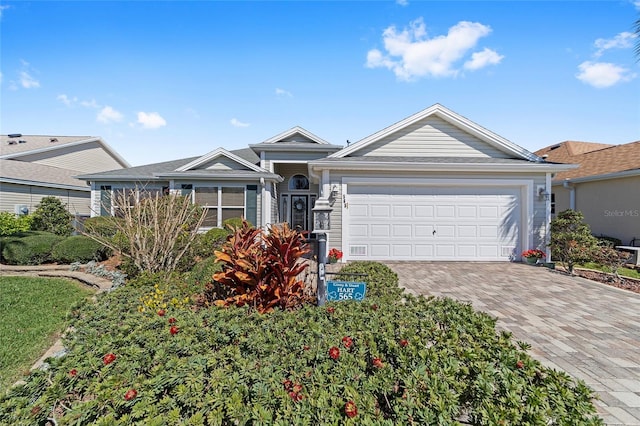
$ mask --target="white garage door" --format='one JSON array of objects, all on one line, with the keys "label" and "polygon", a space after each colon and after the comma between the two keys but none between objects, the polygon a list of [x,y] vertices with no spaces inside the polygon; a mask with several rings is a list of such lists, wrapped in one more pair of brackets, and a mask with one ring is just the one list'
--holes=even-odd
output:
[{"label": "white garage door", "polygon": [[513,254],[519,250],[520,208],[518,188],[444,187],[399,186],[395,187],[349,185],[347,200],[347,247],[349,259],[390,260],[508,261]]}]

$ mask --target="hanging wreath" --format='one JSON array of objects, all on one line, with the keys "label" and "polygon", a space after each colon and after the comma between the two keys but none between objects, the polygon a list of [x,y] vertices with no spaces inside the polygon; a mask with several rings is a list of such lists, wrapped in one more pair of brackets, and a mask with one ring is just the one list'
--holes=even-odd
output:
[{"label": "hanging wreath", "polygon": [[304,210],[305,206],[304,202],[300,200],[294,203],[294,206],[295,210],[300,212]]}]

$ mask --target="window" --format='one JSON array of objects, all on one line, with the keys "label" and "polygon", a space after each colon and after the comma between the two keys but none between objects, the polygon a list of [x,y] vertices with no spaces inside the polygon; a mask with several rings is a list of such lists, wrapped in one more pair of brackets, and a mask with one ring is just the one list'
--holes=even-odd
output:
[{"label": "window", "polygon": [[202,227],[222,227],[222,223],[226,220],[232,218],[245,217],[245,187],[194,187],[194,203],[206,209],[205,218]]},{"label": "window", "polygon": [[297,174],[291,177],[289,181],[289,190],[293,191],[302,190],[309,190],[309,182],[306,176]]}]

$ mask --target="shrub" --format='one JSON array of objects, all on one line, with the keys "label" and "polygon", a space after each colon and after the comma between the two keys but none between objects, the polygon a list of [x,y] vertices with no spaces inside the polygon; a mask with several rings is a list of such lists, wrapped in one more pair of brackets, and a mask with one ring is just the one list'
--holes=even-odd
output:
[{"label": "shrub", "polygon": [[[140,297],[148,293],[152,279],[146,278],[143,287],[127,286],[99,296],[97,304],[76,310],[73,331],[65,341],[68,351],[64,357],[49,360],[49,369],[33,372],[24,385],[13,387],[0,402],[0,424],[45,424],[53,416],[58,424],[138,425],[159,424],[390,424],[523,424],[592,425],[603,424],[595,415],[591,390],[565,373],[546,368],[523,352],[524,344],[514,345],[508,333],[496,333],[495,319],[449,299],[428,299],[408,295],[401,299],[370,297],[368,303],[352,302],[330,303],[327,309],[306,305],[295,311],[276,310],[266,316],[245,308],[217,308],[198,310],[171,308],[171,312],[137,312]],[[168,293],[177,286],[166,285]],[[381,268],[381,276],[391,277]]]},{"label": "shrub", "polygon": [[396,273],[386,265],[377,262],[369,261],[352,262],[346,265],[340,270],[340,274],[336,276],[336,280],[355,281],[363,281],[367,283],[367,289],[366,298],[372,298],[395,299],[401,297],[403,290],[398,287],[398,277]]},{"label": "shrub", "polygon": [[216,259],[223,264],[223,270],[214,275],[213,279],[232,289],[235,294],[219,303],[224,305],[234,304],[238,306],[248,305],[262,313],[271,311],[275,306],[284,309],[293,309],[299,307],[305,301],[303,280],[298,279],[298,275],[306,269],[308,265],[302,258],[310,249],[301,233],[290,229],[287,224],[280,226],[272,225],[265,233],[260,229],[253,228],[245,221],[241,227],[237,228],[220,250],[215,252]]},{"label": "shrub", "polygon": [[88,218],[84,221],[84,232],[88,234],[98,235],[104,237],[111,238],[115,237],[121,225],[122,219],[114,216],[99,216]]},{"label": "shrub", "polygon": [[43,197],[33,214],[32,225],[32,230],[48,232],[63,236],[69,236],[73,230],[71,223],[72,215],[68,212],[60,199],[53,196]]},{"label": "shrub", "polygon": [[618,238],[602,235],[598,236],[595,236],[601,245],[605,244],[613,248],[617,246],[621,246],[623,241]]},{"label": "shrub", "polygon": [[12,235],[21,232],[25,232],[30,230],[33,218],[31,215],[22,215],[18,216],[9,212],[0,212],[0,237]]},{"label": "shrub", "polygon": [[569,273],[573,275],[573,269],[576,264],[589,261],[594,257],[594,251],[598,246],[596,238],[591,235],[590,228],[584,221],[584,216],[580,212],[569,209],[558,214],[551,222],[551,235],[550,246],[552,250],[552,257],[559,260]]},{"label": "shrub", "polygon": [[52,251],[57,244],[64,240],[64,237],[52,233],[40,231],[29,231],[24,233],[16,234],[12,236],[2,238],[0,242],[1,254],[2,262],[14,265],[36,265],[51,262],[53,261]]},{"label": "shrub", "polygon": [[183,257],[177,269],[186,272],[197,266],[200,261],[213,256],[215,250],[219,250],[230,234],[229,229],[213,228],[202,234],[197,234],[188,251]]},{"label": "shrub", "polygon": [[52,251],[52,257],[55,262],[64,263],[69,263],[78,262],[85,263],[92,260],[97,261],[101,261],[107,258],[110,250],[100,243],[82,235],[77,235],[66,238],[55,246]]},{"label": "shrub", "polygon": [[233,230],[237,228],[239,228],[243,226],[243,222],[246,222],[250,227],[254,226],[248,221],[242,219],[242,218],[238,217],[236,218],[230,218],[223,221],[222,225],[224,229],[228,229]]}]

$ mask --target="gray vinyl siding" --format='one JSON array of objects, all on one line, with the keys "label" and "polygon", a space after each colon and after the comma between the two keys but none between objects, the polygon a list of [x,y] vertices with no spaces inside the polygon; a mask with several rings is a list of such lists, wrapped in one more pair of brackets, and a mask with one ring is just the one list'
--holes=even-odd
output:
[{"label": "gray vinyl siding", "polygon": [[62,147],[58,150],[31,154],[21,157],[21,161],[27,161],[40,164],[87,173],[93,173],[110,170],[123,169],[122,165],[113,157],[106,152],[97,142],[68,147]]},{"label": "gray vinyl siding", "polygon": [[205,164],[198,167],[197,169],[222,170],[247,170],[247,168],[241,165],[237,162],[227,157],[221,156]]},{"label": "gray vinyl siding", "polygon": [[53,196],[58,197],[67,208],[68,213],[89,216],[91,212],[90,205],[90,191],[79,191],[64,189],[58,189],[35,186],[4,183],[0,185],[0,211],[4,211],[13,213],[15,210],[15,205],[26,205],[30,213],[33,213],[42,199],[48,196]]},{"label": "gray vinyl siding", "polygon": [[[269,165],[271,161],[277,163],[283,161],[291,162],[300,161],[301,163],[315,160],[323,158],[335,152],[335,150],[328,150],[325,152],[320,152],[316,151],[308,152],[282,152],[278,151],[274,152],[265,152],[265,161],[266,159]],[[264,167],[268,169],[268,164]]]},{"label": "gray vinyl siding", "polygon": [[[538,185],[546,185],[546,174],[521,174],[515,173],[499,174],[465,173],[426,173],[422,174],[389,172],[377,172],[374,177],[379,178],[387,177],[392,178],[424,178],[426,183],[429,179],[475,179],[508,180],[531,180],[533,184],[534,193]],[[355,177],[368,178],[373,177],[370,172],[340,172],[332,171],[330,178],[330,187],[337,186],[338,191],[331,215],[331,230],[328,235],[329,248],[334,247],[344,250],[342,238],[343,211],[344,207],[342,189],[342,179],[346,177],[351,178]],[[533,215],[530,219],[532,226],[532,237],[531,246],[522,249],[535,248],[546,250],[544,237],[548,226],[546,222],[546,202],[533,195]],[[520,226],[526,226],[525,222]]]},{"label": "gray vinyl siding", "polygon": [[507,154],[495,148],[483,141],[437,117],[431,116],[404,128],[376,142],[353,153],[352,156],[378,156],[431,157],[475,157],[508,158]]}]

